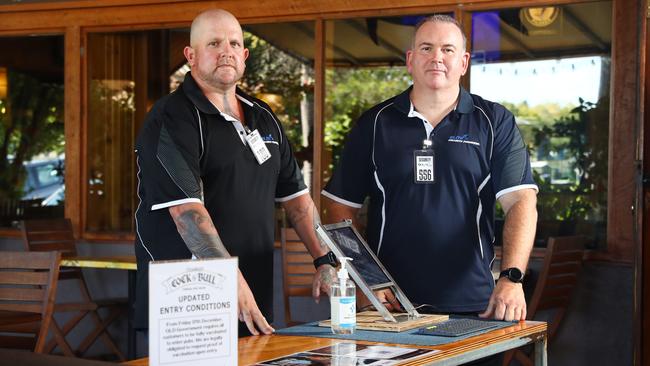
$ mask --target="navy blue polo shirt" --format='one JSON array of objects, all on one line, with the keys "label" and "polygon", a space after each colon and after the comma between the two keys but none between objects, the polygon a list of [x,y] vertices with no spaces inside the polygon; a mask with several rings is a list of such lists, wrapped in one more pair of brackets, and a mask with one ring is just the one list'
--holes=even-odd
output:
[{"label": "navy blue polo shirt", "polygon": [[189,72],[177,90],[157,102],[147,116],[136,142],[138,173],[138,195],[140,202],[136,211],[136,242],[135,249],[138,265],[136,313],[136,328],[147,327],[148,285],[148,261],[192,258],[192,254],[181,237],[168,211],[169,207],[190,202],[203,203],[229,253],[238,257],[239,268],[246,279],[259,307],[270,323],[272,321],[273,285],[274,202],[283,202],[308,192],[286,136],[278,120],[266,103],[237,90],[237,97],[242,107],[247,128],[258,131],[272,156],[260,166],[242,135],[246,133],[241,122],[219,111],[203,94]]},{"label": "navy blue polo shirt", "polygon": [[[485,310],[494,286],[492,274],[495,202],[502,194],[521,189],[537,189],[532,177],[528,153],[512,114],[502,106],[471,94],[461,88],[457,106],[434,128],[414,109],[409,97],[410,89],[373,107],[362,115],[348,136],[340,163],[322,194],[338,202],[358,209],[369,195],[367,241],[412,303],[431,305],[438,312],[476,312]],[[435,184],[414,184],[414,151],[420,149],[428,135],[433,141],[435,156]]]}]

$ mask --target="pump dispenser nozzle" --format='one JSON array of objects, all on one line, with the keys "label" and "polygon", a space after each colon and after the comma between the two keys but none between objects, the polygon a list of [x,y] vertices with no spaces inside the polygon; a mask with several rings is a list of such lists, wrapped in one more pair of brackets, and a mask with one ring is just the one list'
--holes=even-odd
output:
[{"label": "pump dispenser nozzle", "polygon": [[349,277],[348,271],[346,267],[347,261],[352,261],[353,259],[349,257],[341,257],[339,259],[341,266],[337,273],[337,277],[342,280],[346,280],[350,278]]}]

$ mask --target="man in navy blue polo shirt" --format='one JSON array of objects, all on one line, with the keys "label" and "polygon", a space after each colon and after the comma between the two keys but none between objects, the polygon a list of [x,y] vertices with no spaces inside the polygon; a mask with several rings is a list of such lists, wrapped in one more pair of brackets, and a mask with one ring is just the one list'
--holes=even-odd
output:
[{"label": "man in navy blue polo shirt", "polygon": [[[314,258],[327,257],[326,247],[319,242],[314,231],[314,206],[281,125],[265,103],[238,90],[236,84],[243,74],[248,51],[244,46],[241,26],[233,15],[223,10],[208,10],[198,15],[192,23],[190,45],[183,50],[191,69],[176,91],[158,101],[148,115],[136,141],[140,203],[136,212],[136,254],[138,262],[136,313],[136,329],[148,328],[148,262],[159,260],[239,256],[238,288],[239,335],[271,333],[273,292],[274,201],[281,202],[289,219]],[[321,290],[328,291],[335,271],[331,265],[321,265],[314,279],[313,294],[317,299]]]},{"label": "man in navy blue polo shirt", "polygon": [[[349,134],[340,163],[323,191],[329,221],[334,222],[353,217],[369,195],[367,240],[406,295],[413,303],[428,304],[431,311],[445,313],[471,313],[496,319],[515,320],[526,319],[526,305],[521,282],[532,247],[536,224],[536,186],[532,178],[528,154],[512,114],[502,106],[470,94],[459,85],[460,77],[466,73],[470,56],[466,49],[466,40],[458,23],[452,17],[436,15],[425,19],[416,26],[412,47],[407,53],[407,68],[413,79],[412,87],[364,113]],[[502,273],[496,285],[491,273],[493,254],[495,201],[500,202],[506,215],[503,233]],[[399,306],[390,290],[377,295],[395,307]]]}]

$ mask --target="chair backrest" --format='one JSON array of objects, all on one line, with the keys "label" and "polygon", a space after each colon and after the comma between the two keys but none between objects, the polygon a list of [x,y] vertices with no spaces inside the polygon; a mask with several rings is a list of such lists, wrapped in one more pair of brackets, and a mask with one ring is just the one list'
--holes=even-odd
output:
[{"label": "chair backrest", "polygon": [[59,271],[60,253],[55,251],[47,252],[9,252],[3,251],[0,255],[0,343],[3,347],[16,348],[32,348],[34,352],[41,353],[45,345],[47,334],[51,324]]},{"label": "chair backrest", "polygon": [[71,221],[66,218],[58,218],[56,219],[23,220],[22,225],[22,234],[25,250],[30,251],[50,251],[54,250],[61,251],[63,257],[68,256],[73,256],[77,254]]},{"label": "chair backrest", "polygon": [[313,259],[294,229],[288,228],[281,228],[281,246],[283,277],[283,290],[285,313],[285,321],[287,325],[292,325],[298,323],[291,318],[290,297],[296,296],[305,297],[311,297],[313,277],[316,271],[313,265]]},{"label": "chair backrest", "polygon": [[588,238],[584,236],[549,237],[547,249],[542,269],[530,302],[527,313],[528,319],[532,319],[539,311],[552,310],[552,316],[549,322],[549,339],[553,338],[569,305],[577,282],[578,274],[582,266],[585,245]]}]

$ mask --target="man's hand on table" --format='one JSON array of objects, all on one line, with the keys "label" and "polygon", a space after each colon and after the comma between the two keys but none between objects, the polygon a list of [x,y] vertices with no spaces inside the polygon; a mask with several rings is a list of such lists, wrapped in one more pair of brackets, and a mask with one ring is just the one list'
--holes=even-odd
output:
[{"label": "man's hand on table", "polygon": [[495,320],[516,321],[525,320],[527,314],[527,310],[522,283],[515,283],[504,277],[499,279],[490,297],[487,309],[482,313],[478,317],[487,318],[494,318]]},{"label": "man's hand on table", "polygon": [[270,326],[260,310],[248,285],[240,271],[238,277],[238,305],[239,319],[241,322],[245,322],[248,329],[253,335],[259,335],[261,331],[264,334],[271,334],[276,330]]},{"label": "man's hand on table", "polygon": [[335,268],[327,264],[323,264],[318,267],[314,276],[312,287],[312,295],[316,303],[318,303],[321,295],[323,292],[330,296],[331,285],[336,277],[336,272]]},{"label": "man's hand on table", "polygon": [[[404,312],[404,310],[392,291],[393,290],[387,289],[381,289],[383,290],[373,291],[378,300],[385,306],[388,311],[393,312]],[[364,311],[373,304],[370,301],[361,291],[357,291],[357,306],[360,311]]]}]

